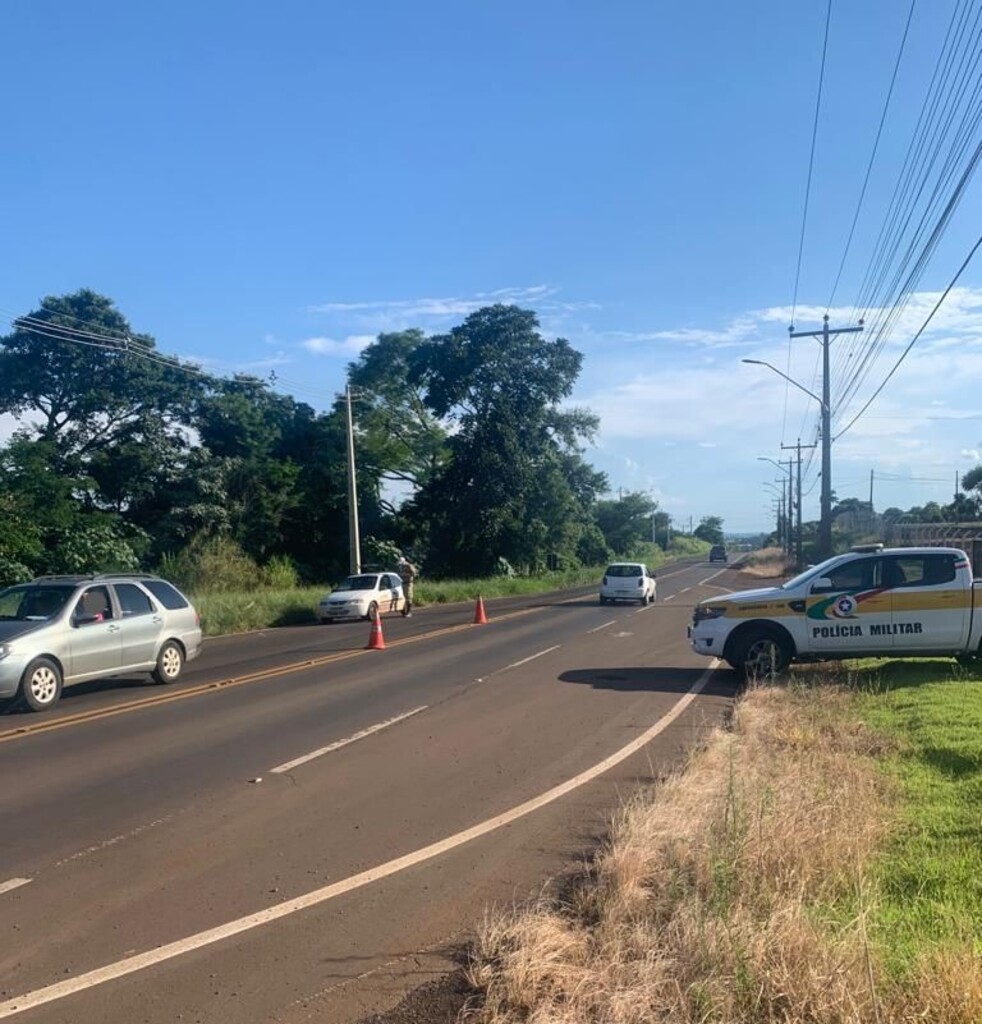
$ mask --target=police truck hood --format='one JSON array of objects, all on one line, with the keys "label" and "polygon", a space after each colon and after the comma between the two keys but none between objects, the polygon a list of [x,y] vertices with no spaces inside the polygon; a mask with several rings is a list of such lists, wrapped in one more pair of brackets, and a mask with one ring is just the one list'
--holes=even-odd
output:
[{"label": "police truck hood", "polygon": [[699,601],[699,605],[728,603],[753,602],[753,601],[787,597],[787,592],[779,587],[768,587],[756,589],[740,591],[723,594],[718,597],[709,598]]}]

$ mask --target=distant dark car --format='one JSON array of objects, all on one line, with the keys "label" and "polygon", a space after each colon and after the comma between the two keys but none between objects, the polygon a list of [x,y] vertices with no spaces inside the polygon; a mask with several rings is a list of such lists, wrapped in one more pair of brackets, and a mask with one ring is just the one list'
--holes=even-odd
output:
[{"label": "distant dark car", "polygon": [[728,555],[724,545],[714,545],[711,549],[709,556],[709,562],[714,562],[719,561],[724,563],[728,562]]}]

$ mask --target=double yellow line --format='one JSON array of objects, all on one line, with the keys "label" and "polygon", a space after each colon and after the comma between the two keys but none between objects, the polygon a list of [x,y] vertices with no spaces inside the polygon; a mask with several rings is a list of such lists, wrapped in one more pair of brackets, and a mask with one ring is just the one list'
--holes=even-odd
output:
[{"label": "double yellow line", "polygon": [[[354,658],[369,653],[367,647],[336,653],[247,674],[201,684],[174,692],[164,693],[132,701],[112,707],[85,711],[51,720],[32,721],[28,724],[0,732],[0,744],[137,711],[236,687]],[[385,647],[397,647],[447,635],[473,628],[474,624],[467,622],[387,642]],[[540,608],[526,608],[498,616],[491,620],[493,624],[541,610]]]}]

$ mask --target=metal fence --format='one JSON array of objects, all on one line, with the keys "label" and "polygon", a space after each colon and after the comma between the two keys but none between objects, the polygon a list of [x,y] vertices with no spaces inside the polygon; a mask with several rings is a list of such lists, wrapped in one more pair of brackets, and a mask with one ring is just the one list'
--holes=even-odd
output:
[{"label": "metal fence", "polygon": [[959,548],[965,551],[971,560],[975,577],[982,578],[982,523],[904,523],[900,522],[887,525],[885,532],[886,543],[899,546],[943,546]]}]

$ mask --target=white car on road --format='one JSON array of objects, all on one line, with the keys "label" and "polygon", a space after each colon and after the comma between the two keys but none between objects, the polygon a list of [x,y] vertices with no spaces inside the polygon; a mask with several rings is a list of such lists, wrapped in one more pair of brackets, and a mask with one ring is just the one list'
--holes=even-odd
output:
[{"label": "white car on road", "polygon": [[617,601],[637,601],[643,605],[651,604],[656,598],[656,580],[654,574],[648,570],[644,563],[632,562],[617,562],[608,565],[601,582],[599,596],[600,604],[613,603]]},{"label": "white car on road", "polygon": [[407,612],[402,578],[393,572],[368,572],[349,576],[332,591],[320,600],[317,611],[319,622],[324,623],[348,619],[362,619],[369,620],[388,612]]}]

